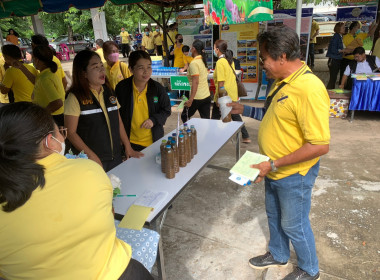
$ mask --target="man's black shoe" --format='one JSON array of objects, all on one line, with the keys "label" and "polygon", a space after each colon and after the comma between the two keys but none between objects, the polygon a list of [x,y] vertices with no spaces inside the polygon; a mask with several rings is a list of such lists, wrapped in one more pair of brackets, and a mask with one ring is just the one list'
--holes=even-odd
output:
[{"label": "man's black shoe", "polygon": [[286,276],[283,280],[318,280],[320,279],[319,275],[320,276],[319,272],[314,276],[309,275],[309,274],[298,267],[296,267],[296,269],[291,273]]},{"label": "man's black shoe", "polygon": [[265,253],[267,254],[262,255],[252,258],[249,260],[249,264],[252,268],[259,269],[265,269],[271,267],[287,266],[287,262],[282,263],[275,260],[274,259],[270,252]]}]

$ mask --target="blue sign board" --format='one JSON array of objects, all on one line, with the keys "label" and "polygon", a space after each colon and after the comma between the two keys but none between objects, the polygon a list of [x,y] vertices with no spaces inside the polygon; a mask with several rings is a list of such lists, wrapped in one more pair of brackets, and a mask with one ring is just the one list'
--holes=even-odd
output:
[{"label": "blue sign board", "polygon": [[[286,9],[282,10],[274,10],[274,14],[285,14],[289,15],[293,17],[296,17],[296,9]],[[313,14],[313,8],[302,8],[302,17],[311,17]]]},{"label": "blue sign board", "polygon": [[345,7],[339,8],[337,9],[337,13],[336,20],[339,21],[373,21],[376,19],[377,11],[377,6],[357,6],[355,7]]}]

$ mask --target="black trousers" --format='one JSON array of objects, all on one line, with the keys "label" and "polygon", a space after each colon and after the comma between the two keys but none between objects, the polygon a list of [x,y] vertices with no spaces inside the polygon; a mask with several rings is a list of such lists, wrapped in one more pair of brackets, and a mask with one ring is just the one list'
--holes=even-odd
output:
[{"label": "black trousers", "polygon": [[158,56],[162,56],[163,54],[163,49],[162,45],[160,46],[157,45],[157,54]]},{"label": "black trousers", "polygon": [[139,151],[141,151],[147,147],[143,146],[140,145],[136,144],[135,144],[131,142],[132,143],[130,143],[133,150],[141,152]]},{"label": "black trousers", "polygon": [[314,50],[315,52],[315,45],[314,43],[310,43],[309,46],[309,61],[308,65],[312,67],[314,67],[315,55]]},{"label": "black trousers", "polygon": [[118,280],[154,280],[154,279],[147,269],[139,262],[133,259],[131,259],[127,267],[123,273],[119,278]]},{"label": "black trousers", "polygon": [[129,44],[122,44],[122,53],[123,57],[129,57],[130,48]]},{"label": "black trousers", "polygon": [[115,160],[106,161],[102,161],[103,169],[104,169],[106,173],[107,172],[116,167],[117,166],[122,163],[122,159],[121,155],[118,156],[113,159]]},{"label": "black trousers", "polygon": [[329,60],[328,64],[330,76],[329,81],[326,87],[328,89],[335,89],[336,87],[336,83],[339,71],[342,73],[341,68],[341,59],[337,59],[329,58]]},{"label": "black trousers", "polygon": [[184,123],[190,119],[195,113],[198,109],[198,111],[202,119],[210,119],[210,112],[211,98],[210,96],[204,99],[198,100],[194,99],[190,108],[186,107],[185,106],[181,115],[182,122]]},{"label": "black trousers", "polygon": [[343,58],[341,62],[340,69],[341,73],[340,71],[340,77],[339,84],[341,84],[342,77],[346,68],[352,60],[344,58]]},{"label": "black trousers", "polygon": [[[218,121],[221,117],[220,111],[218,106],[217,106],[215,102],[213,105],[212,114],[211,118],[214,119],[218,119]],[[249,138],[249,134],[244,124],[241,129],[242,137],[243,139]],[[238,114],[231,114],[231,117],[233,121],[241,121],[242,123],[242,119],[240,115]]]}]

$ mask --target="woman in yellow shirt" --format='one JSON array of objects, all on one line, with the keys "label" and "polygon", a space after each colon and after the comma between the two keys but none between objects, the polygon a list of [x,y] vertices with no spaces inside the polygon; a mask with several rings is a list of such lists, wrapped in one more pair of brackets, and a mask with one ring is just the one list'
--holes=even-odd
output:
[{"label": "woman in yellow shirt", "polygon": [[64,151],[65,130],[58,128],[50,114],[39,106],[26,102],[18,102],[0,108],[0,182],[0,218],[1,222],[0,233],[0,278],[11,279],[95,279],[104,280],[127,279],[137,279],[130,276],[136,273],[141,273],[138,279],[147,280],[153,279],[143,265],[131,258],[132,253],[130,245],[117,238],[112,211],[112,201],[113,191],[109,178],[99,166],[90,160],[82,159],[67,159],[62,155]]},{"label": "woman in yellow shirt", "polygon": [[[233,102],[238,102],[238,93],[237,88],[236,77],[234,72],[235,66],[234,67],[233,57],[229,55],[231,52],[226,52],[228,48],[227,42],[223,40],[217,40],[214,45],[214,56],[217,56],[218,58],[215,69],[213,78],[215,83],[216,91],[214,98],[214,102],[212,112],[212,119],[220,119],[221,115],[217,104],[218,96],[218,89],[223,86],[231,98]],[[241,129],[243,141],[242,139],[242,143],[250,143],[249,135],[247,130],[244,125]],[[242,121],[240,114],[231,114],[232,120],[235,121]]]},{"label": "woman in yellow shirt", "polygon": [[173,51],[169,54],[174,55],[174,62],[173,67],[183,68],[185,65],[183,57],[184,56],[182,51],[183,43],[183,37],[181,34],[177,34],[175,37],[176,42],[175,43]]},{"label": "woman in yellow shirt", "polygon": [[65,94],[62,82],[57,75],[53,74],[57,72],[57,64],[53,60],[53,53],[49,46],[38,46],[33,49],[33,63],[36,69],[40,71],[35,81],[34,90],[32,96],[32,101],[44,108],[51,113],[58,126],[63,126],[64,122],[63,118]]},{"label": "woman in yellow shirt", "polygon": [[103,51],[106,62],[104,66],[106,70],[106,75],[112,89],[115,90],[117,84],[122,80],[128,78],[132,75],[130,72],[126,63],[119,61],[119,52],[118,45],[112,41],[108,41],[103,44]]},{"label": "woman in yellow shirt", "polygon": [[207,66],[206,55],[204,51],[204,43],[199,40],[195,40],[192,45],[191,50],[192,57],[194,58],[190,63],[188,70],[188,77],[191,87],[189,99],[185,104],[185,107],[181,115],[181,118],[184,123],[194,115],[197,110],[202,118],[206,119],[210,119],[210,110],[211,100],[209,88],[208,83],[208,71]]},{"label": "woman in yellow shirt", "polygon": [[122,150],[121,143],[123,144],[127,157],[139,157],[144,155],[132,149],[119,114],[119,104],[113,92],[110,88],[106,79],[105,70],[100,58],[96,52],[87,50],[83,50],[76,55],[73,62],[73,81],[66,100],[64,113],[65,125],[68,131],[68,138],[73,146],[75,152],[84,151],[90,159],[96,162],[103,167],[106,172],[122,163]]}]

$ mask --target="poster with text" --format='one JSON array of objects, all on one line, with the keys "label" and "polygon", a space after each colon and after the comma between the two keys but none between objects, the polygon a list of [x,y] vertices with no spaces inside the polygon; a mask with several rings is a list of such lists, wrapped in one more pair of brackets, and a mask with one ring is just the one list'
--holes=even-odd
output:
[{"label": "poster with text", "polygon": [[338,2],[338,6],[353,6],[370,5],[378,5],[378,0],[341,0]]},{"label": "poster with text", "polygon": [[243,71],[243,82],[257,83],[258,63],[258,48],[257,37],[259,30],[259,23],[246,23],[248,24],[230,25],[223,25],[220,27],[221,39],[227,41],[228,45],[228,49],[232,50],[235,58],[240,61],[241,68]]}]

